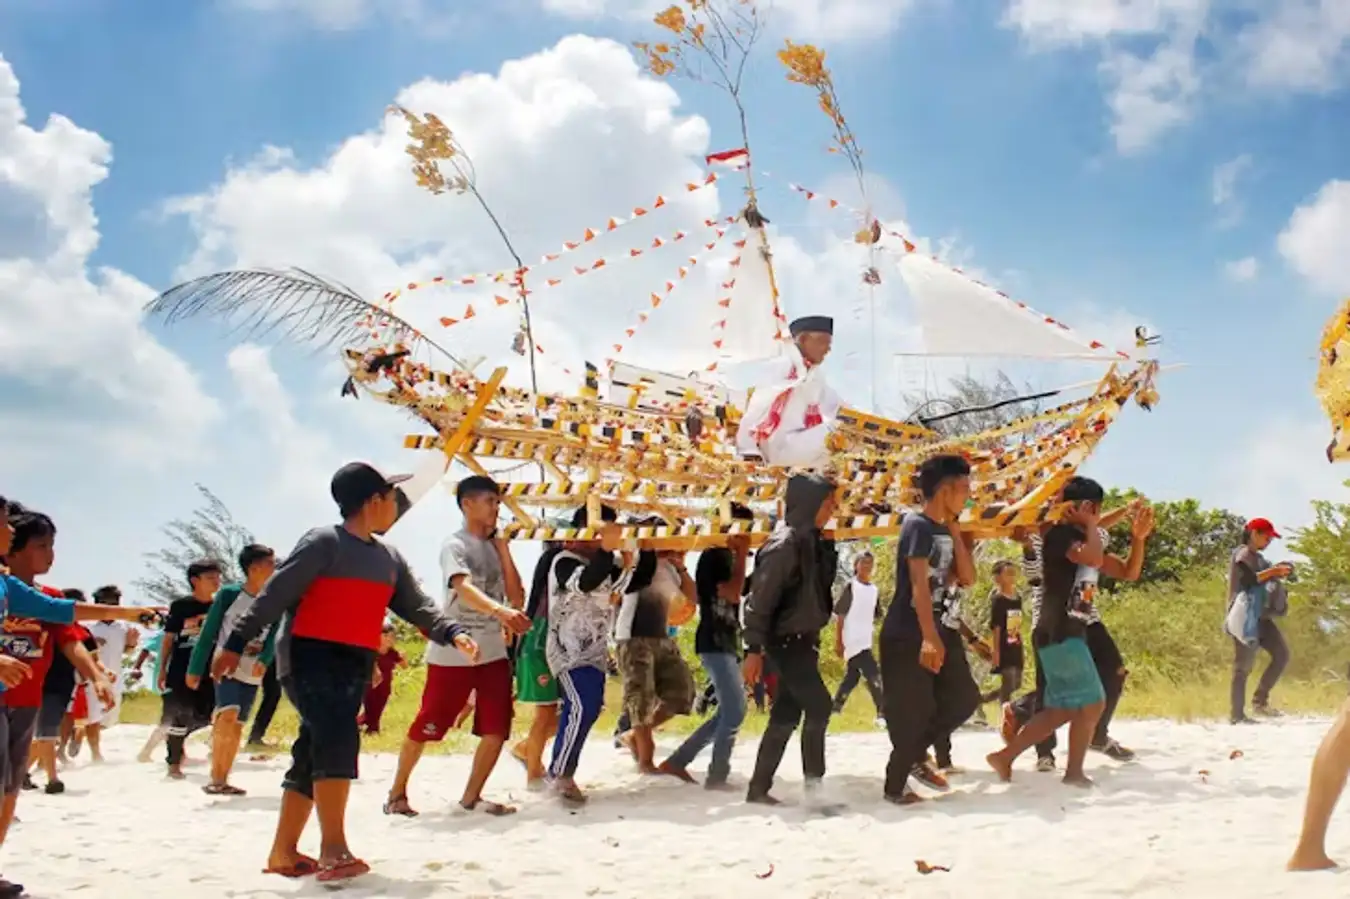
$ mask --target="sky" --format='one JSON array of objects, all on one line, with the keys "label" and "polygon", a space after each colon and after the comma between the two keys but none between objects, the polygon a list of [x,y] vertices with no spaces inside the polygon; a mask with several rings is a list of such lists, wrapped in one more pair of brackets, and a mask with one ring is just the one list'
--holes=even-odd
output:
[{"label": "sky", "polygon": [[[385,112],[392,102],[442,117],[474,159],[479,188],[527,260],[644,206],[653,214],[597,238],[594,250],[613,264],[579,279],[561,262],[558,287],[538,292],[533,307],[544,384],[569,388],[582,361],[609,358],[677,368],[708,357],[714,302],[735,249],[700,223],[736,213],[742,196],[731,178],[693,192],[707,153],[741,146],[734,106],[708,86],[644,74],[630,43],[656,37],[647,0],[206,0],[171,5],[140,0],[8,0],[0,4],[0,351],[1,492],[53,515],[60,533],[52,583],[89,588],[139,577],[165,523],[198,506],[194,483],[210,487],[259,540],[287,550],[306,528],[333,520],[326,484],[334,468],[351,458],[409,471],[420,461],[399,439],[418,427],[389,407],[339,397],[343,374],[333,349],[257,340],[205,319],[166,326],[141,314],[155,294],[187,278],[240,266],[301,267],[375,298],[405,283],[510,267],[496,230],[468,196],[429,196],[408,173],[405,125]],[[775,0],[744,90],[752,151],[787,314],[831,313],[839,329],[829,377],[850,404],[906,415],[905,395],[965,370],[986,376],[990,361],[896,359],[914,340],[913,312],[894,272],[865,294],[850,208],[865,206],[933,251],[1088,335],[1124,346],[1139,323],[1163,338],[1162,402],[1151,414],[1130,406],[1083,471],[1164,501],[1189,496],[1291,529],[1309,521],[1313,498],[1350,500],[1342,471],[1324,461],[1330,430],[1311,391],[1320,328],[1350,287],[1350,3],[1318,0]],[[527,376],[509,347],[517,318],[479,287],[409,292],[398,308],[456,354],[509,365],[514,384]],[[773,51],[789,38],[825,48],[845,115],[864,152],[866,196],[829,145],[830,129],[807,88],[788,83]],[[439,542],[459,523],[450,496],[435,491],[391,535],[423,576],[435,570]],[[630,340],[623,336],[688,252],[702,261]],[[1084,366],[1016,364],[1014,376],[1039,389],[1083,380]],[[841,211],[805,202],[793,182],[840,200]],[[686,249],[649,249],[654,237],[689,231]],[[445,329],[472,302],[484,313]]]}]

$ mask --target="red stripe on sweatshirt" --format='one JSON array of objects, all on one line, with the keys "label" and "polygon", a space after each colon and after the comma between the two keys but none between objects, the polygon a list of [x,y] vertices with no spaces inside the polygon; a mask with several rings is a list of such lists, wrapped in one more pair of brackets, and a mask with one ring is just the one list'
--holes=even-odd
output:
[{"label": "red stripe on sweatshirt", "polygon": [[394,591],[394,584],[347,578],[321,577],[316,579],[302,597],[296,609],[292,630],[293,636],[320,640],[374,650],[378,649],[386,613]]}]

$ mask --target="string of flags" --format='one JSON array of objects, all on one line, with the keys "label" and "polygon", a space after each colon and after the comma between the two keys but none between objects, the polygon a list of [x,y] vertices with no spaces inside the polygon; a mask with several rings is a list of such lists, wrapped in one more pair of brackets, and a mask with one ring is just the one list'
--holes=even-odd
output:
[{"label": "string of flags", "polygon": [[[639,313],[636,321],[624,331],[624,341],[633,338],[640,327],[648,321],[653,311],[669,298],[676,286],[683,282],[693,268],[699,264],[701,256],[714,251],[728,232],[728,227],[716,227],[714,239],[704,245],[701,251],[689,257],[686,263],[678,268],[676,273],[671,279],[666,281],[661,291],[652,291],[649,296],[649,308]],[[626,349],[623,341],[613,344],[614,358],[607,359],[607,363],[611,369],[617,358]],[[719,306],[724,308],[730,305],[730,293],[723,299],[719,300]],[[734,284],[734,278],[720,285],[723,291],[728,291]],[[733,269],[741,264],[739,252],[730,262]],[[740,251],[747,241],[743,238],[734,242],[734,246]],[[736,219],[732,218],[724,220],[723,224],[728,224]],[[725,327],[725,319],[718,324]]]},{"label": "string of flags", "polygon": [[[968,280],[991,291],[1022,310],[1033,314],[1042,319],[1045,324],[1067,331],[1071,330],[1069,326],[1052,317],[1047,315],[1012,297],[1000,289],[983,281],[960,267],[946,262],[934,255],[928,254],[932,260]],[[856,215],[865,215],[861,211],[795,183],[790,183],[788,187],[809,201],[823,203],[830,209],[843,209]],[[919,251],[916,243],[897,231],[882,226],[875,218],[870,224],[871,240],[862,242],[876,243],[883,234],[899,240],[908,254]],[[1109,345],[1094,339],[1085,341],[1091,349],[1112,351],[1121,358],[1127,360],[1131,358],[1127,353],[1112,349]],[[864,279],[870,284],[879,283],[879,273],[870,268]]]},{"label": "string of flags", "polygon": [[[736,285],[736,274],[741,264],[742,256],[740,252],[730,261],[732,276],[720,285],[722,296],[717,302],[717,307],[722,313],[722,317],[713,324],[714,336],[712,344],[714,350],[720,352],[724,346],[725,338],[725,332],[728,322],[734,289]],[[713,372],[717,370],[719,362],[715,357],[713,362],[704,369],[708,372]],[[747,241],[743,239],[735,243],[738,250],[743,251]]]},{"label": "string of flags", "polygon": [[[505,284],[510,290],[510,295],[495,294],[491,301],[496,307],[506,306],[518,301],[522,293],[527,296],[555,287],[562,283],[569,276],[546,278],[540,286],[532,288],[519,272],[508,273]],[[679,243],[693,236],[697,232],[677,231],[674,235],[667,237],[657,236],[647,248],[630,248],[622,258],[633,258],[643,255],[648,251]],[[442,316],[439,320],[442,327],[450,327],[478,315],[473,303],[468,303],[458,316]],[[574,266],[572,276],[582,276],[603,269],[611,264],[611,258],[601,257],[588,266]],[[721,219],[707,219],[701,224],[705,228],[721,231],[734,220],[734,216]]]},{"label": "string of flags", "polygon": [[[452,287],[488,284],[514,284],[520,277],[536,268],[553,263],[565,256],[581,249],[602,235],[615,231],[642,218],[667,205],[669,201],[665,195],[658,195],[653,202],[645,206],[634,207],[628,217],[611,217],[601,226],[587,228],[576,240],[565,242],[561,250],[546,254],[533,266],[527,265],[518,270],[507,270],[454,277],[438,276],[419,282],[412,282],[388,292],[383,297],[384,302],[391,302],[399,298],[403,293],[435,286]],[[709,172],[701,181],[685,183],[685,192],[693,193],[716,183],[719,177],[716,173]],[[665,242],[682,239],[685,235],[678,231],[674,237],[657,239],[650,248],[661,246]],[[581,274],[603,264],[603,260],[589,267],[581,266],[574,267],[574,273]],[[631,256],[641,255],[642,249],[629,250]]]}]

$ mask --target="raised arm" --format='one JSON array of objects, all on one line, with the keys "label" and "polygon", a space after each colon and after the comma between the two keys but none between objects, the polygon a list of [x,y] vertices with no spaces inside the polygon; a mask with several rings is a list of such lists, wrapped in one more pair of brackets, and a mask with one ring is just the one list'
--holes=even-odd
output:
[{"label": "raised arm", "polygon": [[502,569],[507,603],[512,609],[525,610],[526,596],[522,578],[510,552],[508,543],[504,538],[498,537],[492,542],[498,554]]},{"label": "raised arm", "polygon": [[1137,581],[1142,573],[1147,538],[1151,534],[1154,523],[1154,514],[1152,508],[1146,505],[1138,505],[1135,510],[1135,514],[1131,526],[1131,546],[1128,558],[1123,561],[1115,556],[1106,556],[1101,569],[1103,574],[1119,580]]},{"label": "raised arm", "polygon": [[268,627],[276,623],[286,613],[295,609],[312,584],[331,564],[336,555],[339,537],[334,527],[313,529],[304,535],[290,554],[277,568],[247,611],[237,619],[224,644],[224,650],[237,656]]}]

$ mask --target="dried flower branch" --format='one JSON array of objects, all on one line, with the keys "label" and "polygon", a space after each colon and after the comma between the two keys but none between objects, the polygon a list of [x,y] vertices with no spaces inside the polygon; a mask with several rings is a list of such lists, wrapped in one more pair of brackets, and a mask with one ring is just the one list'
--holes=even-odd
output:
[{"label": "dried flower branch", "polygon": [[[390,107],[389,112],[399,114],[406,120],[411,141],[404,150],[413,160],[411,168],[418,185],[436,196],[448,192],[472,195],[492,223],[515,263],[515,270],[511,283],[523,308],[521,330],[513,344],[517,352],[528,351],[532,390],[537,394],[536,343],[533,335],[525,275],[527,268],[505,229],[478,189],[475,169],[471,158],[446,124],[432,113],[425,113],[420,117],[403,107],[395,105]],[[453,174],[448,175],[442,170],[442,164],[447,164]]]},{"label": "dried flower branch", "polygon": [[834,131],[833,142],[829,151],[843,154],[853,169],[861,191],[866,194],[864,179],[863,155],[854,135],[844,116],[830,71],[826,64],[826,53],[812,44],[795,44],[790,40],[786,40],[784,48],[778,51],[778,59],[788,70],[787,79],[791,82],[805,85],[816,90],[820,108],[830,120]]}]

